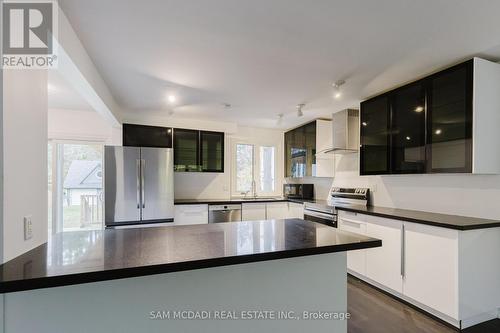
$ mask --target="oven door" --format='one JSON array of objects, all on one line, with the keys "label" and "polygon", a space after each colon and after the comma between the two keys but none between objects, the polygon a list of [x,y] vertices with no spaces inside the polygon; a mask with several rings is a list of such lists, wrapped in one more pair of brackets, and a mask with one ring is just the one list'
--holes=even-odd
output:
[{"label": "oven door", "polygon": [[306,220],[319,223],[333,227],[337,228],[337,223],[335,215],[311,210],[304,209],[304,220]]}]

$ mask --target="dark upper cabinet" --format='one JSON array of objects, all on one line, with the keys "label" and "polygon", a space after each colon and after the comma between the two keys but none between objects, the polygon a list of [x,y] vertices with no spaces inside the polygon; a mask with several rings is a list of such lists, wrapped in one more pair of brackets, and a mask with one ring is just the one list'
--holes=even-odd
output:
[{"label": "dark upper cabinet", "polygon": [[390,141],[389,128],[390,115],[389,108],[389,100],[387,94],[361,103],[360,122],[360,175],[387,174],[390,172],[389,146]]},{"label": "dark upper cabinet", "polygon": [[472,137],[474,61],[471,60],[373,98],[361,103],[360,122],[361,129],[360,175],[389,174],[436,173],[472,173],[473,148]]},{"label": "dark upper cabinet", "polygon": [[316,144],[316,121],[312,122],[292,130],[285,133],[284,143],[285,149],[285,177],[299,178],[313,175],[313,165],[315,164]]},{"label": "dark upper cabinet", "polygon": [[174,144],[174,170],[177,172],[209,172],[224,173],[224,140],[225,136],[223,132],[215,132],[184,129],[174,129],[174,134],[173,138]]},{"label": "dark upper cabinet", "polygon": [[220,132],[216,132],[200,131],[200,142],[201,170],[204,172],[224,172],[224,133]]},{"label": "dark upper cabinet", "polygon": [[392,173],[425,173],[426,158],[425,151],[426,145],[425,130],[425,91],[423,82],[418,82],[406,86],[394,92],[391,103],[391,154],[391,161]]},{"label": "dark upper cabinet", "polygon": [[428,121],[427,134],[428,172],[435,173],[439,172],[468,173],[472,172],[472,98],[473,66],[472,62],[468,62],[432,76],[428,83]]},{"label": "dark upper cabinet", "polygon": [[122,128],[123,142],[123,146],[149,147],[166,148],[172,148],[172,129],[165,127],[150,126],[131,124],[123,124]]},{"label": "dark upper cabinet", "polygon": [[199,131],[195,130],[181,129],[174,129],[174,170],[179,171],[190,172],[201,171],[199,157],[200,159],[200,140]]}]

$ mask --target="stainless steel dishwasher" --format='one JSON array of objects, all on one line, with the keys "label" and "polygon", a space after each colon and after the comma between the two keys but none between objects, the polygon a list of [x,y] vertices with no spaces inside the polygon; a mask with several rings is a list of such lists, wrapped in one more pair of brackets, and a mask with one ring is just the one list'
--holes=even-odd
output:
[{"label": "stainless steel dishwasher", "polygon": [[241,204],[230,204],[228,205],[209,205],[209,223],[231,222],[240,221],[242,220],[241,210],[242,208]]}]

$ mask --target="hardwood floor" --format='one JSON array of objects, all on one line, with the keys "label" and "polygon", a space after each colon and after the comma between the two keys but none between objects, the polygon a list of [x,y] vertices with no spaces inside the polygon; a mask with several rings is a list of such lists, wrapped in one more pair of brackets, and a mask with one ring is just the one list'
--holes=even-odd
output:
[{"label": "hardwood floor", "polygon": [[[351,318],[348,323],[348,333],[451,333],[458,331],[450,327],[377,290],[371,287],[367,284],[349,275],[348,280],[348,310],[351,314]],[[465,333],[487,333],[500,332],[500,318],[462,331]]]}]

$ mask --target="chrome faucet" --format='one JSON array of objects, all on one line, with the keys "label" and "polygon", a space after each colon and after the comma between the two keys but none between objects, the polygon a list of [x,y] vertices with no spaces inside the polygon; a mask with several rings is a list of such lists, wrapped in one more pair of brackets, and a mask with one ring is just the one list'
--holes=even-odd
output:
[{"label": "chrome faucet", "polygon": [[257,198],[256,185],[256,184],[255,180],[252,180],[252,190],[253,198]]}]

